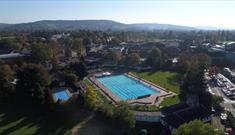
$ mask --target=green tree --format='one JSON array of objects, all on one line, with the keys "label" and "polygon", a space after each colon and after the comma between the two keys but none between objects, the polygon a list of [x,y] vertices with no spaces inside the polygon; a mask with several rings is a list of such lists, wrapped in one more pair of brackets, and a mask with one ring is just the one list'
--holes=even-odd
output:
[{"label": "green tree", "polygon": [[71,66],[75,73],[79,78],[80,80],[84,79],[84,76],[85,78],[88,74],[88,72],[87,67],[85,63],[81,61],[81,62],[73,64]]},{"label": "green tree", "polygon": [[209,67],[209,66],[211,63],[211,59],[207,54],[201,53],[194,55],[193,55],[188,52],[182,52],[179,57],[179,67],[181,71],[186,72],[193,69],[194,67],[194,69],[204,66],[205,68]]},{"label": "green tree", "polygon": [[121,61],[122,57],[120,53],[112,51],[109,51],[109,52],[105,54],[104,59],[105,62],[116,65],[117,64]]},{"label": "green tree", "polygon": [[47,86],[45,90],[44,91],[45,100],[44,98],[45,101],[44,104],[51,109],[52,109],[54,103],[54,99],[51,89],[48,87]]},{"label": "green tree", "polygon": [[212,97],[212,105],[215,106],[220,106],[220,103],[224,102],[223,101],[223,97],[214,95]]},{"label": "green tree", "polygon": [[50,78],[48,73],[44,67],[40,65],[34,64],[27,64],[29,65],[24,65],[17,73],[17,77],[18,79],[16,87],[17,92],[21,100],[31,103],[39,104],[41,105],[46,103],[46,90],[47,90],[49,86]]},{"label": "green tree", "polygon": [[119,106],[115,109],[114,114],[114,118],[116,118],[118,120],[119,124],[121,127],[124,133],[128,134],[129,132],[130,134],[131,128],[133,128],[135,124],[135,116],[133,112],[131,110],[129,106],[126,102],[119,102],[118,105]]},{"label": "green tree", "polygon": [[132,53],[130,54],[125,57],[125,61],[124,62],[126,66],[130,66],[133,67],[137,66],[140,62],[140,56],[136,53]]},{"label": "green tree", "polygon": [[70,83],[74,83],[78,81],[78,79],[76,75],[72,73],[65,73],[65,79]]},{"label": "green tree", "polygon": [[146,61],[147,65],[148,65],[154,68],[160,68],[162,63],[162,54],[160,50],[161,49],[155,48],[150,52],[150,53],[147,58]]},{"label": "green tree", "polygon": [[229,125],[229,127],[230,125],[233,130],[233,134],[234,133],[235,127],[235,117],[230,113],[232,112],[228,112],[228,115],[227,120],[229,121],[227,121]]},{"label": "green tree", "polygon": [[186,95],[188,94],[192,94],[198,96],[199,100],[199,103],[205,105],[205,106],[210,107],[212,104],[212,97],[210,93],[205,89],[207,89],[205,80],[204,75],[204,66],[198,67],[192,66],[190,70],[189,69],[187,73],[183,80],[183,84],[181,86],[180,96],[182,100],[186,100]]},{"label": "green tree", "polygon": [[182,52],[179,56],[179,65],[178,63],[180,71],[187,72],[189,70],[191,62],[191,58],[192,56],[187,52]]},{"label": "green tree", "polygon": [[111,124],[113,122],[116,126],[120,127],[120,128],[124,134],[129,134],[131,133],[131,129],[135,126],[135,116],[128,103],[122,101],[115,105],[106,103],[102,103],[99,107],[98,105],[99,108],[98,108],[102,115],[106,117],[107,119],[111,120]]},{"label": "green tree", "polygon": [[58,54],[59,54],[59,50],[58,43],[55,41],[50,41],[48,45],[49,51],[47,51],[51,54],[49,54],[52,59],[56,59]]},{"label": "green tree", "polygon": [[14,73],[9,65],[5,64],[1,65],[0,66],[0,99],[3,100],[8,99],[13,97],[14,91],[14,86],[11,82],[13,81],[14,77]]},{"label": "green tree", "polygon": [[84,95],[85,105],[91,109],[94,109],[96,107],[97,99],[97,93],[94,89],[93,87],[89,86],[88,85],[87,90]]},{"label": "green tree", "polygon": [[196,55],[199,66],[202,66],[209,67],[210,63],[211,65],[211,60],[210,56],[204,53],[200,53]]},{"label": "green tree", "polygon": [[83,39],[83,45],[86,46],[90,45],[91,43],[91,42],[90,38],[87,37]]},{"label": "green tree", "polygon": [[3,38],[5,39],[1,39],[0,42],[0,49],[3,50],[18,50],[22,48],[22,44],[19,43],[16,39],[12,38]]},{"label": "green tree", "polygon": [[52,51],[52,49],[48,46],[45,44],[39,43],[35,45],[33,45],[32,50],[32,60],[33,58],[34,62],[39,63],[43,63],[51,59],[53,54]]},{"label": "green tree", "polygon": [[72,49],[76,50],[76,52],[77,52],[79,56],[81,56],[85,50],[85,47],[83,43],[83,40],[79,38],[77,38],[73,40],[72,45]]},{"label": "green tree", "polygon": [[182,125],[177,129],[173,132],[173,135],[224,135],[223,131],[217,130],[215,130],[215,129],[212,125],[203,123],[203,122],[199,120],[196,120],[192,121],[188,123]]}]

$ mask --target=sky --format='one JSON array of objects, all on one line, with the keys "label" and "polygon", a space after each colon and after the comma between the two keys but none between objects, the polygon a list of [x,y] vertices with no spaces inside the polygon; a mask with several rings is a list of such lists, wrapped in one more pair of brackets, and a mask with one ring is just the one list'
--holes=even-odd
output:
[{"label": "sky", "polygon": [[179,25],[190,26],[210,26],[226,28],[235,28],[235,0],[0,0],[0,23],[15,23],[30,22],[42,20],[72,20],[103,19],[112,20],[128,24],[133,23],[162,23]]}]

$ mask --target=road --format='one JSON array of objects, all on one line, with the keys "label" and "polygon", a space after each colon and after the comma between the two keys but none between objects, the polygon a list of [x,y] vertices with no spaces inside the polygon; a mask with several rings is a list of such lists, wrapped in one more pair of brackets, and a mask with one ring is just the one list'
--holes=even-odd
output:
[{"label": "road", "polygon": [[216,85],[216,84],[211,81],[209,81],[208,86],[210,87],[208,87],[215,95],[223,97],[224,100],[222,104],[221,102],[221,106],[223,106],[225,111],[227,111],[231,112],[234,117],[235,117],[235,110],[233,106],[234,103],[235,105],[235,100],[232,100],[228,98],[228,97],[224,95],[220,88],[217,86]]}]

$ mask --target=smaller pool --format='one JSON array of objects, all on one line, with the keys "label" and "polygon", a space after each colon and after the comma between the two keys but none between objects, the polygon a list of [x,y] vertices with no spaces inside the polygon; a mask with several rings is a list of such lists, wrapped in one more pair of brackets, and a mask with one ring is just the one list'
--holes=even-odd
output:
[{"label": "smaller pool", "polygon": [[63,90],[58,90],[58,91],[54,93],[54,95],[56,98],[56,100],[60,99],[61,100],[68,100],[70,97],[67,92],[67,89],[61,89]]}]

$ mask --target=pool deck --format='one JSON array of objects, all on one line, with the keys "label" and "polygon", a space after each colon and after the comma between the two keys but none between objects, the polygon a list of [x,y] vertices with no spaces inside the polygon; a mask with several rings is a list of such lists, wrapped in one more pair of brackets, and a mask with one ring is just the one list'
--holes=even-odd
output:
[{"label": "pool deck", "polygon": [[[135,105],[135,104],[142,105],[154,105],[159,106],[161,102],[162,102],[164,98],[169,97],[176,95],[176,94],[161,87],[153,83],[136,76],[133,74],[129,72],[130,73],[126,73],[127,76],[133,79],[137,80],[146,85],[158,91],[159,92],[155,94],[151,94],[150,96],[137,99],[131,99],[127,100],[126,99],[127,103]],[[97,76],[101,76],[103,74],[101,73],[97,73],[88,79],[91,81],[105,93],[107,97],[113,101],[115,103],[119,103],[117,102],[122,101],[118,96],[113,93],[100,82],[96,79]]]},{"label": "pool deck", "polygon": [[109,99],[111,99],[113,102],[117,103],[121,101],[121,99],[117,96],[114,94],[107,88],[94,77],[90,77],[89,79],[98,87],[106,94],[107,97],[108,95]]}]

